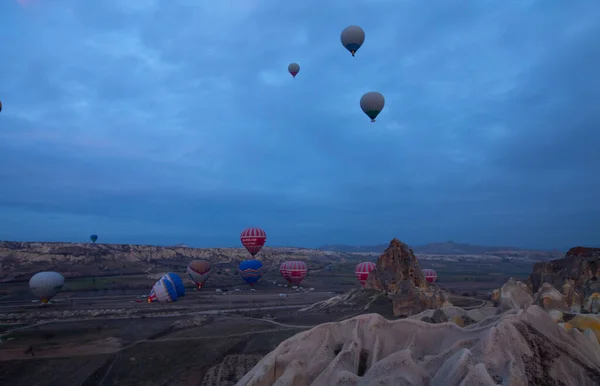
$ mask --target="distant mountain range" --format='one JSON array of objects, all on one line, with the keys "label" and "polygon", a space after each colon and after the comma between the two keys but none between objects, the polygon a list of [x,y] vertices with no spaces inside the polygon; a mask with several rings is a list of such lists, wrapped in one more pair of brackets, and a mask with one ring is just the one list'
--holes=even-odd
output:
[{"label": "distant mountain range", "polygon": [[[482,246],[450,242],[432,243],[420,246],[412,246],[413,251],[418,254],[447,255],[482,255],[488,253],[514,251],[522,251],[529,250],[524,248],[506,247]],[[379,244],[381,245],[366,246],[332,245],[321,246],[318,250],[345,253],[367,253],[371,252],[382,253],[388,246],[388,244]]]}]

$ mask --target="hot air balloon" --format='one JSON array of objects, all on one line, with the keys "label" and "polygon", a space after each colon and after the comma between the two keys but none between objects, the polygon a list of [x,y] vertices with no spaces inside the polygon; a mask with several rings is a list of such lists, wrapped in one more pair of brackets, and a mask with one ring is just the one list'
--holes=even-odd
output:
[{"label": "hot air balloon", "polygon": [[360,262],[355,268],[355,274],[361,285],[364,287],[368,278],[369,273],[375,269],[376,267],[375,263],[371,262]]},{"label": "hot air balloon", "polygon": [[257,260],[245,260],[240,263],[239,268],[241,272],[241,276],[250,286],[254,286],[254,285],[262,276],[262,268],[263,266],[261,261]]},{"label": "hot air balloon", "polygon": [[435,270],[431,269],[422,269],[422,273],[424,274],[425,278],[428,283],[434,283],[436,280],[437,282],[437,274]]},{"label": "hot air balloon", "polygon": [[40,299],[42,303],[46,304],[51,299],[64,287],[64,277],[60,273],[49,271],[47,272],[40,272],[31,277],[29,283],[29,287],[33,294]]},{"label": "hot air balloon", "polygon": [[212,272],[212,266],[210,262],[206,260],[194,260],[187,266],[187,275],[198,287],[200,290],[204,284],[210,276]]},{"label": "hot air balloon", "polygon": [[148,297],[148,303],[155,302],[168,303],[177,301],[178,297],[177,292],[174,285],[164,276],[158,280],[154,285]]},{"label": "hot air balloon", "polygon": [[90,239],[94,244],[97,241],[98,237],[99,236],[95,234],[91,234],[93,235],[90,235]]},{"label": "hot air balloon", "polygon": [[370,118],[371,118],[371,122],[375,122],[375,119],[379,114],[382,110],[385,104],[385,100],[382,94],[378,92],[368,92],[361,97],[360,102],[360,106],[364,113]]},{"label": "hot air balloon", "polygon": [[264,245],[267,237],[265,231],[259,228],[246,228],[241,234],[240,238],[243,245],[253,257],[259,252]]},{"label": "hot air balloon", "polygon": [[287,271],[288,279],[291,283],[295,285],[299,285],[306,276],[307,276],[308,268],[305,262],[301,261],[289,261],[286,267]]},{"label": "hot air balloon", "polygon": [[358,26],[352,25],[344,29],[341,34],[341,42],[344,47],[351,53],[354,58],[355,54],[365,41],[365,34],[363,29]]},{"label": "hot air balloon", "polygon": [[183,281],[179,275],[175,273],[171,272],[167,273],[162,278],[170,281],[173,285],[176,291],[178,298],[186,296],[185,295],[185,287]]},{"label": "hot air balloon", "polygon": [[290,63],[288,66],[288,70],[293,77],[295,78],[297,74],[298,74],[300,70],[300,66],[296,63]]}]

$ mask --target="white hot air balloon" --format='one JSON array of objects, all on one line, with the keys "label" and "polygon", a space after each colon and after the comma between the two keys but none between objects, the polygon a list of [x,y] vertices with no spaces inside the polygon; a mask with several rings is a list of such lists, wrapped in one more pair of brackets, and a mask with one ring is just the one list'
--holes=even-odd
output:
[{"label": "white hot air balloon", "polygon": [[165,303],[169,303],[177,301],[178,297],[177,292],[175,287],[169,279],[165,275],[155,283],[148,297],[148,303],[156,302]]},{"label": "white hot air balloon", "polygon": [[340,37],[342,45],[351,53],[354,58],[355,54],[365,41],[365,35],[364,31],[361,27],[354,25],[348,27],[343,30]]},{"label": "white hot air balloon", "polygon": [[29,282],[29,287],[32,293],[42,301],[42,303],[46,303],[56,295],[64,286],[64,277],[60,273],[49,271],[47,272],[39,272],[32,277]]},{"label": "white hot air balloon", "polygon": [[360,102],[360,106],[364,113],[370,118],[371,118],[371,122],[375,122],[375,119],[383,109],[385,104],[385,100],[382,94],[378,92],[368,92],[361,97]]}]

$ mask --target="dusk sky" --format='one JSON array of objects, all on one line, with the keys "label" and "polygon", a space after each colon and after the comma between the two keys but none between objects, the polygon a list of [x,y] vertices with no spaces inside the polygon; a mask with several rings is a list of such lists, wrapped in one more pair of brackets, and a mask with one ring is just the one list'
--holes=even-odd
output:
[{"label": "dusk sky", "polygon": [[[319,246],[326,244],[370,245],[387,243],[394,236],[411,245],[450,240],[463,243],[552,249],[600,243],[600,9],[597,1],[525,0],[506,1],[464,0],[334,0],[324,1],[220,0],[4,0],[0,2],[0,102],[0,240],[87,241],[91,232],[100,235],[98,242],[199,246],[240,246],[239,235],[244,227],[260,226],[268,233],[267,245]],[[353,23],[365,29],[366,41],[354,58],[340,44],[340,31]],[[375,124],[358,107],[361,95],[369,91],[380,91],[387,101]],[[286,70],[290,61],[301,64],[296,80]]]}]

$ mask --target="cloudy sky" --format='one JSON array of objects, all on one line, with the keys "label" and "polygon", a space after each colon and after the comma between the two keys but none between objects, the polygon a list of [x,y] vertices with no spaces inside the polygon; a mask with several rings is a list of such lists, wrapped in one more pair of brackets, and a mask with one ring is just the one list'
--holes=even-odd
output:
[{"label": "cloudy sky", "polygon": [[[292,2],[261,0],[4,0],[0,2],[0,101],[0,240],[86,241],[90,233],[98,233],[102,242],[167,244],[184,243],[194,246],[237,246],[242,228],[260,225],[268,234],[268,244],[312,247],[327,244],[378,245],[396,237],[412,245],[447,240],[477,244],[554,248],[600,244],[600,8],[596,1],[524,0],[509,1],[311,0]],[[374,124],[358,108],[361,94],[375,90],[385,95],[387,105]],[[363,26],[366,42],[353,59],[340,43],[340,30],[353,23]],[[289,62],[298,62],[302,70],[295,80],[286,72]]]}]

